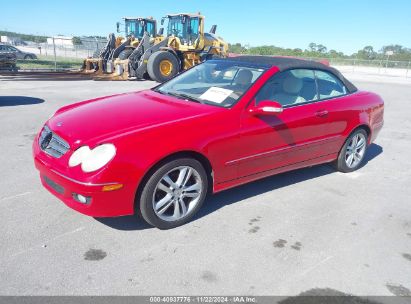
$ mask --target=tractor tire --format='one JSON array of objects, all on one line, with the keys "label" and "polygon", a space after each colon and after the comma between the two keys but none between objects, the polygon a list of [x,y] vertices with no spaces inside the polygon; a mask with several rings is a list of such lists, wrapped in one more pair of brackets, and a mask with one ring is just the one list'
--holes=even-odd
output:
[{"label": "tractor tire", "polygon": [[151,79],[161,83],[169,80],[179,73],[180,69],[179,59],[173,54],[167,51],[158,51],[151,55],[148,60],[147,67],[147,71]]},{"label": "tractor tire", "polygon": [[134,49],[128,48],[127,48],[120,52],[120,53],[117,58],[121,60],[124,60],[129,58],[129,56],[133,53]]}]

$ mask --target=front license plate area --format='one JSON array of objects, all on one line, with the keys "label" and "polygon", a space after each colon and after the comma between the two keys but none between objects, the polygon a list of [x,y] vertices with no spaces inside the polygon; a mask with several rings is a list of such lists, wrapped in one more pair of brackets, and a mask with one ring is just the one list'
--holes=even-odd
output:
[{"label": "front license plate area", "polygon": [[48,176],[43,176],[43,178],[46,184],[52,188],[55,191],[60,194],[63,194],[64,192],[64,188],[52,180],[47,177]]}]

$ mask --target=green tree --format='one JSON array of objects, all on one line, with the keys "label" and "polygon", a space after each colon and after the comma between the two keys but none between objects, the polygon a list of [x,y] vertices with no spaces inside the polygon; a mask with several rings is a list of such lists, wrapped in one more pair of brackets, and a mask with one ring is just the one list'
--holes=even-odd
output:
[{"label": "green tree", "polygon": [[6,31],[0,31],[0,35],[3,36],[15,37],[19,38],[24,41],[30,41],[40,43],[48,41],[46,36],[33,35],[29,34],[23,34],[14,32]]},{"label": "green tree", "polygon": [[82,41],[81,41],[80,37],[74,36],[72,39],[73,45],[82,45]]},{"label": "green tree", "polygon": [[330,57],[336,58],[334,57],[339,57],[339,55],[337,51],[333,49],[331,49],[328,53]]},{"label": "green tree", "polygon": [[376,59],[377,55],[377,54],[374,50],[372,46],[365,46],[363,49],[358,51],[356,55],[357,58],[363,59],[372,60]]},{"label": "green tree", "polygon": [[230,44],[229,42],[229,52],[233,53],[242,54],[247,52],[247,48],[240,43]]},{"label": "green tree", "polygon": [[323,54],[327,52],[327,47],[321,44],[318,44],[317,47],[317,52]]},{"label": "green tree", "polygon": [[309,51],[314,52],[318,51],[317,50],[317,44],[312,42],[311,42],[308,47],[309,49]]},{"label": "green tree", "polygon": [[400,45],[394,44],[391,45],[383,46],[381,50],[381,53],[385,54],[387,51],[391,51],[395,53],[396,54],[402,54],[407,52],[407,49]]}]

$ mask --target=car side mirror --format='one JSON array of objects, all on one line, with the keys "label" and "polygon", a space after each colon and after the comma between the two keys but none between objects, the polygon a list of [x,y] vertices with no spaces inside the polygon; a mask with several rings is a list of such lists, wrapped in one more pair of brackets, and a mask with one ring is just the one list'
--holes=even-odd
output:
[{"label": "car side mirror", "polygon": [[258,105],[254,106],[253,106],[249,109],[249,113],[253,114],[254,115],[276,115],[282,112],[283,112],[283,108],[281,104],[279,102],[275,101],[267,100],[263,100],[258,103]]}]

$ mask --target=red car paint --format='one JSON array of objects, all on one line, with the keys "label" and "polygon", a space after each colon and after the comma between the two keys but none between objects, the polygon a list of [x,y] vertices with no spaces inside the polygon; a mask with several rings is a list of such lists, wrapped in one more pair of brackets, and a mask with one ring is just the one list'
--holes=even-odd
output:
[{"label": "red car paint", "polygon": [[[359,91],[349,95],[289,108],[277,116],[258,117],[249,113],[254,95],[270,77],[279,71],[277,67],[272,67],[264,73],[232,108],[225,108],[191,102],[160,94],[150,90],[95,99],[63,107],[46,123],[50,129],[70,144],[70,150],[60,158],[55,158],[43,152],[38,145],[39,134],[34,140],[33,153],[36,167],[40,172],[43,185],[68,206],[84,214],[99,217],[129,215],[134,213],[136,192],[144,177],[160,161],[173,154],[187,152],[200,156],[209,162],[213,173],[213,192],[217,192],[267,176],[282,172],[335,160],[346,139],[353,130],[360,126],[365,126],[370,130],[369,143],[375,139],[383,124],[383,101],[377,94]],[[118,153],[106,166],[92,173],[84,173],[79,166],[69,168],[68,161],[73,152],[82,145],[87,145],[91,148],[104,143],[113,143]],[[87,205],[79,203],[73,199],[73,192],[92,197],[91,203]],[[65,189],[61,195],[46,183],[45,176]],[[103,185],[123,184],[122,189],[106,192],[102,191]]]}]

